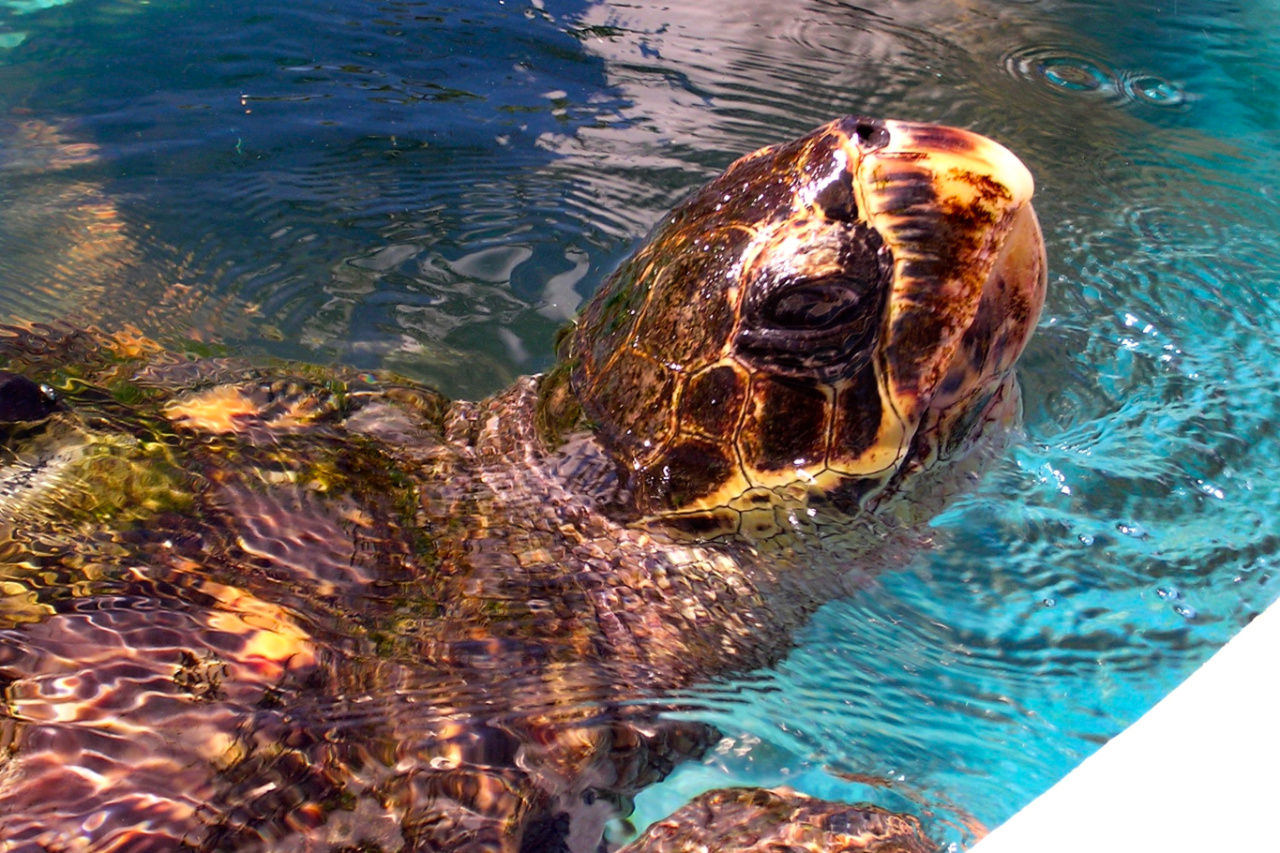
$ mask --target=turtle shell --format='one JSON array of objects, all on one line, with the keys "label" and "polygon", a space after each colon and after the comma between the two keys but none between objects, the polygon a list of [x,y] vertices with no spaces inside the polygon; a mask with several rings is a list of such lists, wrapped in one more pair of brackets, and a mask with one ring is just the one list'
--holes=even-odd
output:
[{"label": "turtle shell", "polygon": [[639,512],[704,537],[739,531],[756,538],[773,535],[814,498],[838,492],[864,497],[892,482],[907,456],[932,457],[934,444],[956,444],[949,432],[983,421],[974,416],[1005,382],[1039,315],[1045,280],[1044,248],[1031,199],[1032,176],[1016,157],[995,142],[961,129],[850,117],[831,122],[798,140],[760,150],[739,160],[660,222],[647,244],[615,273],[584,311],[569,341],[572,390],[600,440],[624,472]]}]

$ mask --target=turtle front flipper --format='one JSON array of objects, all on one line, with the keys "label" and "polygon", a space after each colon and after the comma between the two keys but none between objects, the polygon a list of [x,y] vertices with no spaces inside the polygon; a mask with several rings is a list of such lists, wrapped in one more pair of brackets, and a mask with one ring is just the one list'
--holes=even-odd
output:
[{"label": "turtle front flipper", "polygon": [[653,824],[636,840],[616,853],[772,853],[785,850],[789,853],[932,853],[939,848],[924,835],[918,820],[911,816],[892,813],[874,806],[837,803],[808,797],[789,789],[733,788],[705,792],[666,819]]}]

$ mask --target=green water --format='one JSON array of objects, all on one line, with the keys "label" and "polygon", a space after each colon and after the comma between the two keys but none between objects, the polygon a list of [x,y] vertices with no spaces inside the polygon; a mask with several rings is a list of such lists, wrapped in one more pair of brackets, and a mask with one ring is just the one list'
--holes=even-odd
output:
[{"label": "green water", "polygon": [[[680,5],[530,2],[77,2],[0,4],[0,316],[130,326],[161,340],[207,340],[243,351],[398,370],[460,396],[480,396],[550,364],[552,334],[670,204],[743,152],[799,134],[837,114],[859,113],[963,125],[1002,141],[1032,167],[1052,270],[1045,318],[1022,364],[1027,436],[971,496],[934,523],[935,547],[854,599],[825,607],[779,669],[688,695],[689,714],[714,720],[728,736],[720,751],[642,798],[641,818],[664,814],[698,788],[757,779],[934,812],[937,834],[958,845],[971,839],[960,818],[997,824],[1151,705],[1278,595],[1280,416],[1280,34],[1271,0],[1146,2],[721,3],[703,13]],[[892,781],[890,788],[848,783],[841,773]]]}]

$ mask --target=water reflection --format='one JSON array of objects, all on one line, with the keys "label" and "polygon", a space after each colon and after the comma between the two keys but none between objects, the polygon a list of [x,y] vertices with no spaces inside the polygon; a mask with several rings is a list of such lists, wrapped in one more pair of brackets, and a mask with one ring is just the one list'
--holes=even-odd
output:
[{"label": "water reflection", "polygon": [[[577,269],[585,252],[600,260],[601,234],[612,212],[587,200],[565,203],[565,184],[536,173],[552,157],[537,144],[541,135],[580,127],[612,112],[576,42],[545,15],[526,7],[438,10],[384,3],[371,18],[363,5],[314,14],[260,3],[252,10],[210,6],[193,13],[157,7],[124,30],[98,30],[87,51],[67,53],[58,45],[58,23],[75,20],[90,28],[105,25],[104,9],[77,4],[22,19],[36,35],[2,67],[10,105],[38,112],[80,140],[95,139],[96,155],[77,174],[123,210],[124,238],[136,241],[135,257],[115,267],[174,282],[195,279],[206,307],[196,334],[292,356],[335,358],[369,367],[389,363],[470,397],[494,390],[525,370],[546,365],[553,328],[572,308],[548,317],[538,311],[545,281]],[[0,309],[19,318],[67,317],[80,306],[60,291]],[[168,53],[177,42],[201,46],[201,64]],[[49,90],[49,79],[83,81],[73,98]],[[494,252],[517,251],[503,270],[483,268]],[[475,290],[487,287],[489,304],[467,305]],[[109,81],[91,72],[98,61],[115,68]],[[142,297],[121,314],[140,314],[150,299]],[[437,303],[441,286],[453,294],[442,308]],[[621,240],[608,245],[605,254],[626,250]],[[181,326],[147,332],[183,335]],[[115,288],[115,298],[132,296],[128,286]],[[177,77],[157,73],[163,68],[183,68]],[[476,53],[472,33],[483,34]]]}]

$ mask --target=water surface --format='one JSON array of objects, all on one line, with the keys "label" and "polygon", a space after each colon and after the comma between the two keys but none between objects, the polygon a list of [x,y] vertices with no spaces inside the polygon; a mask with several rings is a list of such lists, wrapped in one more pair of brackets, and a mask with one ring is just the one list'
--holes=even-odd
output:
[{"label": "water surface", "polygon": [[745,151],[800,134],[835,115],[858,113],[963,125],[1002,141],[1032,167],[1051,265],[1049,304],[1023,364],[1027,435],[975,492],[933,524],[934,545],[908,567],[821,611],[783,666],[684,696],[690,715],[716,722],[727,737],[715,754],[641,798],[638,821],[669,811],[698,789],[743,781],[785,782],[820,795],[869,799],[931,814],[937,836],[960,846],[1011,814],[1152,704],[1278,595],[1280,416],[1280,199],[1280,35],[1268,0],[1147,2],[745,2],[698,8],[650,2],[227,2],[82,0],[0,3],[0,316],[31,320],[58,318],[257,353],[393,370],[475,398],[550,364],[552,334],[669,205]]}]

